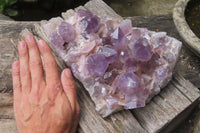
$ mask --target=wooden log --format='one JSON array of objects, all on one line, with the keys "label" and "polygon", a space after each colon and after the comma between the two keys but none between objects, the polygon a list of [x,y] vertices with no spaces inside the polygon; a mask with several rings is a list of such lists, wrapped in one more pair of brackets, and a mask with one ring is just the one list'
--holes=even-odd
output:
[{"label": "wooden log", "polygon": [[[78,131],[81,132],[121,132],[150,132],[156,132],[161,131],[165,127],[171,122],[173,124],[168,127],[168,131],[170,131],[174,128],[173,123],[181,122],[175,119],[187,108],[191,109],[191,105],[195,105],[195,101],[199,98],[199,91],[187,81],[185,81],[180,75],[175,75],[174,78],[166,88],[158,95],[144,108],[139,109],[135,110],[124,110],[114,114],[104,120],[95,110],[95,107],[88,94],[79,82],[77,82],[79,101],[81,108],[81,114]],[[36,36],[47,40],[41,30],[37,28],[35,29],[33,25],[39,23],[35,22],[16,22],[0,21],[0,45],[6,42],[5,47],[11,47],[10,37],[12,40],[15,45],[18,40],[19,33],[22,29],[26,28]],[[155,30],[155,28],[161,29],[162,28],[167,31],[170,35],[175,37],[178,36],[177,32],[174,28],[170,30],[169,29],[174,26],[172,20],[171,16],[165,16],[141,17],[135,17],[131,18],[133,21],[133,25],[136,26],[140,25],[143,27],[147,27],[150,29]],[[8,130],[9,126],[14,127],[14,122],[12,109],[10,105],[0,107],[1,110],[8,110],[0,112],[0,124],[5,122],[4,127],[0,126],[0,132],[13,132]],[[105,9],[104,14],[111,14],[117,18],[115,13],[107,6],[102,1],[98,0],[91,0],[84,8],[91,10],[93,4],[95,5],[94,8],[98,10],[97,14]],[[60,71],[67,66],[55,55],[59,64]],[[68,18],[73,11],[70,9],[71,13],[63,13],[64,18]],[[10,55],[7,59],[7,64],[11,64],[13,59]],[[11,53],[15,50],[15,59],[17,55],[16,50],[13,48],[7,51],[7,53]],[[8,82],[6,78],[2,78],[4,82],[12,86],[12,82]],[[3,104],[5,104],[5,100],[0,100]],[[188,82],[184,86],[181,84]],[[190,90],[190,94],[185,90]],[[183,51],[181,54],[185,56]],[[9,125],[6,128],[5,124]],[[16,131],[17,132],[16,128],[12,128]],[[9,111],[11,113],[4,113]],[[96,11],[93,9],[94,13]],[[175,122],[172,120],[176,120]]]}]

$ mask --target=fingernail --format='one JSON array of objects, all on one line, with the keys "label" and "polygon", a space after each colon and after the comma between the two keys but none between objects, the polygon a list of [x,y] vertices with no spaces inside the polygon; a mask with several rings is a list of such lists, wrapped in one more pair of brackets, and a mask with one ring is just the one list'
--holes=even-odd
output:
[{"label": "fingernail", "polygon": [[25,43],[23,42],[19,42],[19,47],[22,49],[26,48],[25,47]]},{"label": "fingernail", "polygon": [[68,78],[72,77],[71,71],[69,70],[65,70],[65,76]]},{"label": "fingernail", "polygon": [[25,36],[25,40],[29,42],[33,41],[34,40],[33,35],[29,34]]},{"label": "fingernail", "polygon": [[38,46],[39,45],[43,47],[45,45],[43,40],[39,40],[38,42]]}]

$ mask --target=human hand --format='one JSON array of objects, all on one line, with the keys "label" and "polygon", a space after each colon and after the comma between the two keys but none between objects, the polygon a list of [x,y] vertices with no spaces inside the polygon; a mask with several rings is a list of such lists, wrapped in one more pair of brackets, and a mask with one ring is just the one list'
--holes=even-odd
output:
[{"label": "human hand", "polygon": [[[76,132],[76,129],[78,124],[80,108],[77,99],[76,91],[76,87],[70,69],[65,69],[61,75],[61,80],[58,70],[56,62],[47,43],[45,41],[41,40],[37,43],[32,34],[25,35],[25,41],[19,42],[18,47],[19,57],[19,61],[14,62],[12,66],[13,85],[14,93],[14,110],[16,122],[19,133],[72,133]],[[43,67],[41,58],[40,53],[44,61],[45,77],[44,76]]]}]

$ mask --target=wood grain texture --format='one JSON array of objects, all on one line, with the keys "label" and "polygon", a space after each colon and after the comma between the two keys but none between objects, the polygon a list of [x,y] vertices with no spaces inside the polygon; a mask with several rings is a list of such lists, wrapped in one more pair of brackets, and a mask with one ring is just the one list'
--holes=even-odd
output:
[{"label": "wood grain texture", "polygon": [[0,63],[1,61],[0,66],[0,92],[7,90],[11,91],[12,89],[12,85],[11,66],[13,61],[17,60],[17,52],[12,44],[12,43],[16,43],[17,44],[19,36],[19,33],[25,28],[27,28],[31,30],[33,29],[33,24],[37,22],[19,22],[17,23],[13,21],[10,21],[0,20]]},{"label": "wood grain texture", "polygon": [[[199,95],[199,90],[195,87],[188,81],[187,81],[177,74],[176,73],[173,77],[173,78],[169,84],[156,96],[155,96],[149,104],[144,108],[143,108],[132,110],[133,113],[142,126],[143,127],[149,132],[151,133],[158,132],[162,130],[169,124],[173,125],[178,122],[176,121],[172,123],[173,119],[177,117],[179,117],[180,113],[190,107],[192,103],[198,101]],[[193,95],[185,93],[185,89],[190,89],[190,93]],[[180,86],[180,83],[184,84],[184,86]],[[173,126],[170,127],[173,128]]]},{"label": "wood grain texture", "polygon": [[[124,110],[114,114],[105,119],[104,119],[95,111],[95,107],[88,94],[80,83],[76,80],[79,101],[81,108],[81,113],[78,131],[82,133],[105,133],[119,133],[125,132],[128,133],[146,133],[144,132],[151,133],[158,132],[168,126],[168,131],[170,131],[174,128],[173,123],[178,123],[178,120],[180,120],[179,115],[183,112],[185,116],[187,114],[183,111],[187,108],[191,108],[191,105],[194,105],[200,95],[198,89],[192,85],[189,81],[187,81],[181,76],[179,76],[184,74],[175,74],[173,80],[163,90],[160,94],[154,97],[151,101],[146,107],[134,110]],[[11,55],[6,59],[4,64],[10,65],[17,58],[17,54],[16,49],[12,46],[12,42],[16,45],[19,37],[19,33],[23,29],[27,28],[29,32],[33,33],[36,37],[44,39],[48,41],[48,38],[47,38],[38,24],[38,22],[22,22],[0,21],[0,45],[5,44],[4,48],[11,47],[6,53],[8,53]],[[152,30],[161,29],[159,30],[167,31],[169,35],[179,38],[178,34],[174,27],[171,16],[169,15],[162,16],[142,17],[132,17],[133,22],[133,26],[146,27]],[[0,132],[4,132],[8,133],[17,132],[14,120],[12,105],[12,94],[7,94],[5,93],[0,96],[5,98],[0,98],[0,111],[0,128]],[[100,0],[91,0],[85,7],[81,7],[74,9],[84,8],[92,11],[98,15],[104,14],[108,14],[112,17],[116,18],[121,19],[113,10]],[[64,63],[57,55],[54,51],[60,71],[62,71],[66,66]],[[12,82],[8,81],[11,80],[11,74],[12,73],[8,72],[9,76],[8,78],[2,77],[2,83],[5,83],[12,88]],[[65,19],[73,15],[74,11],[70,10],[65,13],[61,14]],[[5,52],[1,50],[1,54],[4,56]],[[184,51],[180,55],[186,56]],[[180,73],[177,69],[175,73]],[[176,65],[184,65],[179,63]],[[199,80],[195,79],[196,83]],[[10,68],[7,70],[11,71]]]},{"label": "wood grain texture", "polygon": [[12,19],[0,13],[0,20],[11,20],[12,22]]},{"label": "wood grain texture", "polygon": [[0,119],[0,132],[3,133],[17,133],[17,129],[15,121],[12,119]]}]

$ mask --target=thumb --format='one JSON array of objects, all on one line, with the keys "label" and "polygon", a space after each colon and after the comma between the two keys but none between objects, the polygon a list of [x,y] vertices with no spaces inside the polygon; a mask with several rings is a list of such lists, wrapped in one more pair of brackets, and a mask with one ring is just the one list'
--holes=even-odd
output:
[{"label": "thumb", "polygon": [[71,72],[70,69],[66,68],[68,69],[64,69],[61,75],[61,80],[64,91],[69,100],[71,104],[72,110],[75,111],[77,100],[76,88],[74,80]]}]

